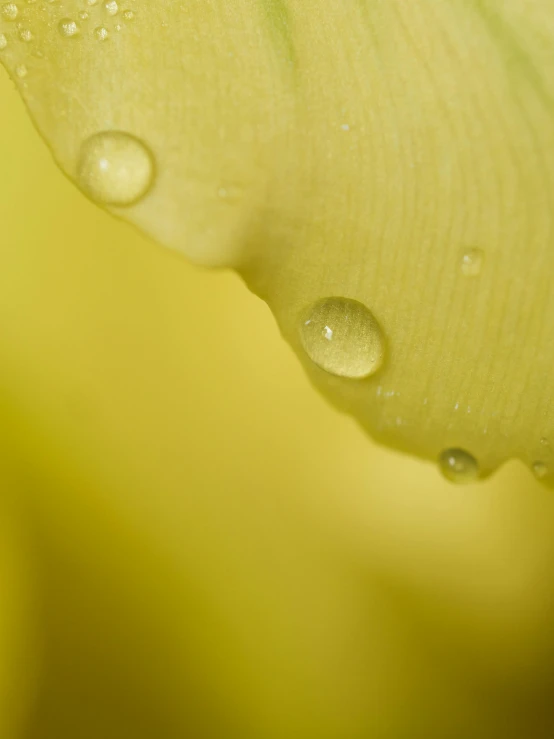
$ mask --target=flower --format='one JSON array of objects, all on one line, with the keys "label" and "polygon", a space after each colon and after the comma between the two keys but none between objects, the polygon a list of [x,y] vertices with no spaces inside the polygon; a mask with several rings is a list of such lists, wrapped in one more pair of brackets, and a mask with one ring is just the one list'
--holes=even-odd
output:
[{"label": "flower", "polygon": [[[94,209],[50,167],[43,151],[3,88],[1,313],[3,474],[10,489],[0,559],[14,615],[0,623],[0,722],[0,728],[40,739],[208,736],[335,738],[378,735],[386,726],[391,736],[480,734],[485,723],[518,736],[551,736],[551,503],[514,465],[483,486],[453,494],[429,467],[372,448],[346,421],[317,402],[279,344],[268,316],[231,275],[194,272]],[[152,171],[130,203],[104,206],[196,262],[234,266],[270,305],[314,382],[385,442],[435,458],[443,446],[469,448],[486,472],[510,454],[548,456],[548,384],[549,330],[548,162],[540,155],[549,136],[549,46],[549,6],[504,3],[500,20],[485,3],[287,3],[288,13],[267,2],[132,3],[133,17],[124,24],[125,9],[92,5],[82,21],[79,6],[66,0],[51,6],[21,5],[19,17],[34,39],[21,44],[10,21],[1,24],[8,43],[3,58],[60,165],[79,184],[92,172],[147,173],[152,152]],[[381,371],[358,384],[311,366],[299,343],[296,320],[312,302],[333,295],[362,301],[383,329],[387,354]],[[97,167],[84,167],[83,146],[114,130],[142,143],[148,153],[137,161],[119,137]],[[6,675],[20,679],[18,716],[6,690]],[[61,34],[57,16],[78,22],[79,34]],[[476,275],[472,254],[485,254]]]}]

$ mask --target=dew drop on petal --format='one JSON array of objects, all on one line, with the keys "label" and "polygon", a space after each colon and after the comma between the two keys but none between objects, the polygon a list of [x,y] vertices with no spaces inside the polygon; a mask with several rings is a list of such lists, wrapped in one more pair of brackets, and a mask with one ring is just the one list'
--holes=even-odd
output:
[{"label": "dew drop on petal", "polygon": [[81,149],[77,170],[77,180],[83,191],[94,201],[101,204],[127,206],[136,203],[150,190],[154,179],[154,159],[148,147],[138,138],[125,132],[117,131],[104,131],[96,134],[86,140]]},{"label": "dew drop on petal", "polygon": [[1,6],[1,13],[4,19],[8,21],[15,21],[19,14],[19,10],[18,6],[14,3],[6,3]]},{"label": "dew drop on petal", "polygon": [[119,10],[118,4],[117,4],[116,0],[107,0],[109,1],[105,3],[105,8],[109,15],[113,16],[117,14]]},{"label": "dew drop on petal", "polygon": [[109,37],[109,32],[107,28],[103,27],[98,27],[94,29],[94,34],[97,40],[102,41],[106,41]]},{"label": "dew drop on petal", "polygon": [[58,25],[58,29],[61,35],[65,38],[73,38],[79,35],[80,29],[77,23],[73,19],[65,18],[60,21]]},{"label": "dew drop on petal", "polygon": [[450,448],[442,451],[439,457],[439,466],[442,473],[445,478],[452,482],[461,484],[475,482],[479,477],[479,466],[477,460],[468,452],[462,449],[456,448]]},{"label": "dew drop on petal", "polygon": [[469,277],[474,277],[479,275],[482,270],[484,258],[484,254],[482,250],[477,248],[473,248],[465,251],[461,258],[460,267],[463,275]]},{"label": "dew drop on petal", "polygon": [[346,378],[363,379],[376,373],[383,364],[385,353],[385,342],[382,330],[372,312],[359,301],[342,297],[328,297],[314,302],[302,315],[300,321],[300,337],[303,348],[310,359],[321,368],[331,374]]},{"label": "dew drop on petal", "polygon": [[33,35],[29,28],[20,28],[19,31],[19,36],[21,40],[28,43],[29,42],[33,40]]}]

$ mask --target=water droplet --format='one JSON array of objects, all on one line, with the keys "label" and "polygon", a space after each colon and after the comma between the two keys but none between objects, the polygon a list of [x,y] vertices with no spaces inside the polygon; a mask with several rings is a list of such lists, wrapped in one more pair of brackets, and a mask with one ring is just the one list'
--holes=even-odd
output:
[{"label": "water droplet", "polygon": [[60,21],[58,25],[58,29],[61,35],[66,38],[73,38],[79,35],[80,29],[77,23],[71,19],[65,18]]},{"label": "water droplet", "polygon": [[19,36],[21,40],[25,42],[29,42],[33,40],[33,35],[30,29],[24,28],[19,28]]},{"label": "water droplet", "polygon": [[377,372],[383,363],[385,352],[385,342],[380,326],[369,309],[359,301],[341,297],[331,297],[317,300],[302,314],[300,326],[300,338],[304,349],[311,360],[320,367],[331,374],[347,378],[360,379],[368,377]]},{"label": "water droplet", "polygon": [[15,71],[17,76],[21,79],[25,78],[27,76],[28,72],[26,65],[22,64],[16,67]]},{"label": "water droplet", "polygon": [[118,13],[119,9],[118,4],[115,0],[108,0],[108,2],[106,2],[104,6],[109,15],[114,16]]},{"label": "water droplet", "polygon": [[114,25],[114,29],[117,33],[118,32],[122,30],[122,25],[118,23]]},{"label": "water droplet", "polygon": [[84,21],[88,20],[89,16],[89,13],[86,11],[80,11],[79,14],[79,18],[83,21]]},{"label": "water droplet", "polygon": [[0,33],[0,51],[1,51],[7,48],[8,44],[8,42],[6,36],[2,33]]},{"label": "water droplet", "polygon": [[97,40],[102,41],[106,41],[109,37],[109,32],[107,28],[103,27],[98,27],[94,29],[94,34]]},{"label": "water droplet", "polygon": [[473,248],[465,251],[462,256],[460,266],[463,275],[470,277],[479,275],[482,270],[484,258],[484,254],[482,250],[477,248]]},{"label": "water droplet", "polygon": [[543,437],[540,440],[540,444],[546,447],[547,447],[551,444],[550,443],[548,439],[549,438]]},{"label": "water droplet", "polygon": [[18,6],[14,3],[6,3],[2,5],[1,11],[3,16],[5,20],[10,21],[15,21],[18,16],[19,12]]},{"label": "water droplet", "polygon": [[440,469],[444,477],[449,481],[462,484],[476,481],[479,477],[479,468],[477,460],[469,453],[463,449],[451,448],[442,451],[438,460]]},{"label": "water droplet", "polygon": [[134,15],[135,15],[133,10],[126,10],[124,11],[123,12],[123,16],[125,20],[130,21],[134,19]]},{"label": "water droplet", "polygon": [[82,147],[76,175],[80,186],[95,202],[112,205],[127,206],[135,203],[143,197],[152,186],[154,178],[154,162],[151,152],[144,143],[131,134],[117,131],[106,131],[94,135],[87,140]]},{"label": "water droplet", "polygon": [[548,469],[546,464],[541,461],[535,461],[532,466],[532,471],[536,478],[540,480],[545,478],[548,473]]}]

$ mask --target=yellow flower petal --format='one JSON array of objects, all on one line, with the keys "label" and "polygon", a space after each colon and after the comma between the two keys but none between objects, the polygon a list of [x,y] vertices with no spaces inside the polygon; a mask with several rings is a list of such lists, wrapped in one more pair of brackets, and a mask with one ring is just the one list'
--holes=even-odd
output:
[{"label": "yellow flower petal", "polygon": [[[87,192],[167,246],[182,252],[196,263],[237,267],[251,288],[268,302],[284,335],[301,357],[312,380],[338,407],[350,413],[378,440],[434,460],[446,450],[464,450],[475,457],[483,476],[511,456],[519,457],[548,481],[553,462],[549,442],[554,436],[554,414],[550,376],[554,360],[554,314],[552,229],[554,13],[550,0],[494,2],[490,0],[392,0],[385,2],[330,0],[240,0],[225,2],[95,4],[66,0],[59,3],[17,4],[17,17],[6,10],[0,24],[5,43],[1,56],[60,165]],[[305,355],[298,325],[308,305],[327,297],[346,297],[366,305],[383,333],[387,353],[380,371],[363,380],[331,375]],[[87,169],[82,162],[92,136],[115,131],[130,135],[144,150],[121,154],[112,170],[126,194],[105,179],[105,159]],[[152,172],[143,168],[152,156]]]}]

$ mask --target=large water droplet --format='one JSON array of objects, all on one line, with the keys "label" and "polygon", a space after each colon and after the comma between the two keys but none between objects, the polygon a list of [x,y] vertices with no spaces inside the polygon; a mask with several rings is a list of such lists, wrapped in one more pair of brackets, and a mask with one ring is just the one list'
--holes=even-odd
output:
[{"label": "large water droplet", "polygon": [[365,378],[377,372],[383,363],[385,352],[385,342],[380,326],[369,309],[359,301],[341,297],[331,297],[317,300],[301,316],[300,337],[304,349],[312,361],[327,372],[342,377],[357,379]]},{"label": "large water droplet", "polygon": [[152,154],[146,145],[133,135],[118,131],[106,131],[93,135],[83,144],[77,169],[77,178],[81,187],[90,198],[99,203],[111,205],[127,206],[135,203],[143,197],[152,186],[154,177],[154,162]]},{"label": "large water droplet", "polygon": [[452,482],[459,483],[470,483],[476,481],[479,476],[479,468],[477,460],[468,452],[462,449],[452,448],[441,451],[439,458],[439,463],[440,469],[444,477]]}]

